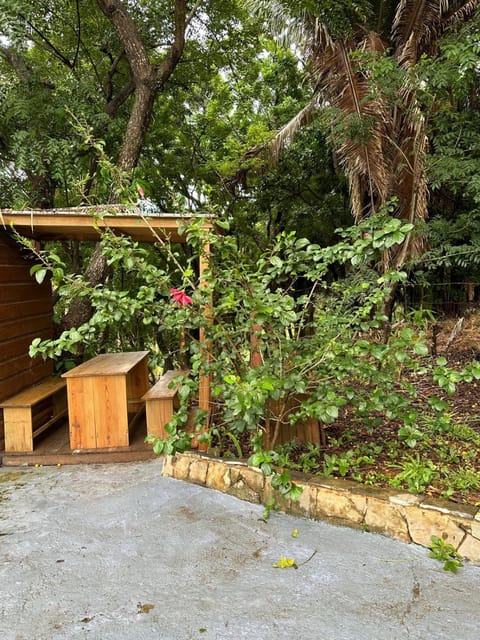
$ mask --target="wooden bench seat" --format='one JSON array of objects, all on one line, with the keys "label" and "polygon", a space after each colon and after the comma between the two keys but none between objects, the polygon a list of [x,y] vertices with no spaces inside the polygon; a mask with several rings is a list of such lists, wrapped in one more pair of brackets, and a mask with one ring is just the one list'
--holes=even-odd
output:
[{"label": "wooden bench seat", "polygon": [[176,384],[172,384],[176,377],[188,375],[188,370],[169,370],[159,378],[159,380],[142,396],[142,400],[145,401],[147,430],[147,434],[157,437],[164,438],[168,435],[163,427],[171,420],[175,411],[178,407],[178,390],[180,383]]},{"label": "wooden bench seat", "polygon": [[56,378],[48,378],[31,387],[15,395],[0,402],[0,406],[3,410],[5,437],[5,452],[33,452],[33,439],[58,421],[67,415],[66,381]]}]

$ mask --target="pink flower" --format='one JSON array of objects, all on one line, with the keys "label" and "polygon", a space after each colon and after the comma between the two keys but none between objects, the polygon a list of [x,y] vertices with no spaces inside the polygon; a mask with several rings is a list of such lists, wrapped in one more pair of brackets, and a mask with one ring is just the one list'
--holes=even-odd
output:
[{"label": "pink flower", "polygon": [[181,306],[185,306],[192,303],[192,298],[186,294],[184,292],[174,288],[170,288],[170,293],[172,296],[174,301],[176,302]]}]

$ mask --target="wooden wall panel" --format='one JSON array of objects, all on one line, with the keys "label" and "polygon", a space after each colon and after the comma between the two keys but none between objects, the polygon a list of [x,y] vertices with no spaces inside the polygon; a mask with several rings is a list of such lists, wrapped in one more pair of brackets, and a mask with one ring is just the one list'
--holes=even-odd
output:
[{"label": "wooden wall panel", "polygon": [[[45,288],[44,285],[38,285],[35,281],[29,282],[2,283],[0,290],[0,304],[11,303],[15,303],[27,300],[32,300],[38,297],[39,288]],[[27,271],[24,277],[32,278]]]},{"label": "wooden wall panel", "polygon": [[41,333],[50,332],[52,321],[51,314],[40,314],[36,317],[21,317],[15,320],[10,321],[7,319],[2,325],[1,341],[6,341],[21,336],[38,336],[41,331]]},{"label": "wooden wall panel", "polygon": [[[12,304],[5,303],[0,305],[0,316],[2,324],[13,320],[26,319],[34,315],[36,317],[40,315],[51,315],[52,311],[52,306],[50,292],[49,290],[47,295],[42,298],[29,299],[24,301],[22,300]],[[3,287],[0,283],[0,289]],[[33,309],[36,311],[32,314]]]},{"label": "wooden wall panel", "polygon": [[[51,287],[48,279],[40,286],[30,274],[30,269],[34,262],[31,256],[5,233],[0,228],[0,400],[8,397],[37,382],[52,373],[53,367],[51,361],[43,361],[40,357],[33,360],[28,355],[30,343],[35,337],[50,338],[53,332],[52,318],[53,314]],[[0,448],[3,448],[3,415],[0,410]]]}]

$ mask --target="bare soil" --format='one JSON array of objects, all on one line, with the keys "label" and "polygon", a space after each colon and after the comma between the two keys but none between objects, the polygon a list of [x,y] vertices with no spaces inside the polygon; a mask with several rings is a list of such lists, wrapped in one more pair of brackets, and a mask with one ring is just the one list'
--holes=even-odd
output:
[{"label": "bare soil", "polygon": [[[461,319],[448,319],[440,322],[429,330],[431,358],[442,356],[447,359],[447,366],[459,370],[474,359],[480,360],[480,314],[476,312]],[[477,472],[480,484],[480,448],[470,441],[442,433],[438,440],[434,437],[423,443],[418,452],[422,460],[430,460],[438,468],[453,474],[460,472],[467,467]],[[434,394],[441,397],[449,403],[449,413],[454,423],[460,425],[466,425],[480,435],[480,381],[465,382],[457,383],[455,395],[449,397],[444,393],[429,379],[416,377],[415,382],[420,400]],[[357,442],[367,443],[392,442],[398,443],[398,424],[385,422],[371,433],[365,429],[359,429],[352,416],[346,411],[340,420],[327,430],[328,438],[326,451],[340,455],[355,445],[351,443],[338,446],[338,442],[346,431],[357,433]],[[452,501],[480,506],[480,488],[449,491],[447,496],[444,483],[435,481],[426,487],[425,493],[445,497]],[[371,469],[380,477],[393,478],[397,472],[386,450],[376,456],[375,463]],[[409,450],[405,447],[400,451],[406,456],[416,456],[417,452],[416,448]],[[446,461],[445,452],[449,447],[453,454]],[[388,486],[388,481],[379,479],[375,484]]]},{"label": "bare soil", "polygon": [[[420,404],[433,394],[441,397],[449,403],[449,413],[455,425],[465,425],[479,435],[473,438],[461,432],[429,434],[413,448],[399,440],[399,422],[384,422],[374,430],[363,427],[348,408],[342,411],[338,420],[326,429],[327,439],[326,446],[322,447],[310,468],[310,475],[324,475],[324,455],[341,457],[347,455],[349,451],[357,452],[375,449],[375,445],[382,444],[382,451],[376,451],[372,463],[350,468],[339,475],[338,468],[328,472],[333,478],[340,476],[365,482],[377,486],[389,486],[392,479],[400,472],[404,463],[414,459],[435,465],[437,477],[421,489],[423,493],[448,499],[455,502],[480,506],[480,381],[457,384],[455,394],[450,398],[444,393],[427,377],[415,376],[414,380]],[[476,312],[462,319],[447,319],[430,328],[428,336],[432,361],[441,356],[445,357],[450,368],[459,369],[472,360],[480,360],[480,313]],[[308,451],[308,447],[301,443],[292,443],[287,447],[289,461],[294,469],[302,464],[302,459]],[[246,458],[250,454],[248,437],[241,442]],[[470,474],[468,483],[451,479],[466,473]],[[401,489],[411,490],[405,482]]]}]

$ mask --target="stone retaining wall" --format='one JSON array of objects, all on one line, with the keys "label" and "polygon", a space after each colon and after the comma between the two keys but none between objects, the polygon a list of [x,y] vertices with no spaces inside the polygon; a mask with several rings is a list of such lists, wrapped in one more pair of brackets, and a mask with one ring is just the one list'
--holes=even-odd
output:
[{"label": "stone retaining wall", "polygon": [[[285,500],[274,493],[280,510],[295,515],[380,533],[407,542],[412,542],[426,547],[430,545],[432,535],[437,535],[452,545],[466,559],[480,566],[480,510],[470,505],[457,505],[453,503],[386,489],[372,489],[351,481],[332,479],[311,480],[300,474],[292,474],[292,479],[304,489],[298,501]],[[207,454],[187,453],[165,457],[163,475],[205,486],[253,503],[266,504],[273,494],[269,478],[264,477],[261,471],[239,461],[230,461],[213,458]]]}]

